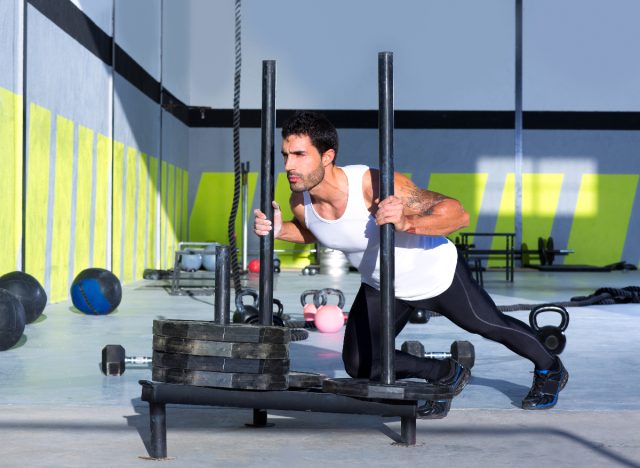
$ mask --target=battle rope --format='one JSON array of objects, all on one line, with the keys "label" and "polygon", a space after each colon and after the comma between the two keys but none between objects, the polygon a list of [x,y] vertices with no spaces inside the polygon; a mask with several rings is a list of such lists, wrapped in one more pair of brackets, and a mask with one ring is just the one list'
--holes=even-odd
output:
[{"label": "battle rope", "polygon": [[233,149],[234,171],[234,192],[231,210],[228,225],[228,234],[230,250],[231,264],[231,276],[235,293],[238,294],[242,288],[241,285],[241,273],[238,258],[238,252],[236,240],[235,225],[238,209],[241,187],[240,132],[240,95],[241,71],[241,0],[235,0],[235,61],[234,84],[233,111]]},{"label": "battle rope", "polygon": [[607,287],[598,289],[592,294],[588,296],[577,296],[572,298],[567,302],[555,302],[540,304],[519,304],[498,306],[498,309],[503,312],[524,311],[531,310],[540,305],[555,305],[565,307],[579,307],[595,305],[606,305],[624,303],[640,303],[640,287],[636,286],[629,286],[622,288],[609,288]]}]

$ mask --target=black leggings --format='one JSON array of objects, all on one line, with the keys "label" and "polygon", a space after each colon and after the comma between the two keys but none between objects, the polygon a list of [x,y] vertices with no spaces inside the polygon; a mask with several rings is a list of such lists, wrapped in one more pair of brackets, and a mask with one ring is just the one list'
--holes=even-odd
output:
[{"label": "black leggings", "polygon": [[[420,308],[439,313],[467,331],[503,344],[512,351],[532,361],[537,369],[549,369],[555,362],[555,358],[542,345],[530,327],[523,322],[499,311],[491,298],[473,279],[465,260],[459,256],[452,285],[443,293],[433,298],[416,301],[395,300],[396,319],[395,324],[396,337],[407,323],[415,309]],[[369,285],[362,284],[350,311],[344,337],[343,360],[347,373],[354,378],[379,379],[381,372],[381,336],[382,313],[380,305],[380,292]],[[415,357],[396,349],[395,354],[396,378],[418,377],[436,381],[450,372],[451,366],[448,361]]]}]

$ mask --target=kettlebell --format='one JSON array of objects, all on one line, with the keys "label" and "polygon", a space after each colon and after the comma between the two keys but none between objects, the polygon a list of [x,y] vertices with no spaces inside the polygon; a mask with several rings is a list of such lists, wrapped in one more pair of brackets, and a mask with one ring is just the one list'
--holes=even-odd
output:
[{"label": "kettlebell", "polygon": [[[238,318],[234,313],[234,322],[239,323],[254,324],[252,325],[260,324],[260,320],[259,309],[257,305],[258,297],[258,293],[254,290],[249,289],[245,290],[242,290],[236,299],[236,305],[239,309]],[[273,298],[273,304],[276,308],[272,315],[272,321],[274,326],[284,326],[284,319],[283,315],[284,309],[282,302],[278,298]],[[253,297],[254,301],[253,305],[246,305],[242,303],[242,296],[249,295]]]},{"label": "kettlebell", "polygon": [[[345,323],[346,319],[343,309],[345,302],[345,297],[341,290],[331,288],[324,288],[314,295],[314,304],[317,309],[314,321],[316,327],[320,332],[327,333],[334,333],[339,331]],[[323,292],[326,296],[333,295],[338,295],[338,305],[328,304],[322,306],[320,297]]]},{"label": "kettlebell", "polygon": [[[253,289],[247,288],[242,290],[236,295],[235,300],[236,310],[233,315],[233,323],[241,323],[248,317],[252,315],[259,315],[258,306],[258,292]],[[243,298],[249,296],[253,299],[253,304],[245,304]]]},{"label": "kettlebell", "polygon": [[[529,323],[543,345],[550,353],[557,355],[561,353],[564,349],[566,344],[566,337],[563,332],[567,329],[569,322],[569,315],[567,311],[564,307],[552,304],[543,304],[532,309],[529,316]],[[561,323],[557,326],[544,326],[540,327],[537,320],[538,315],[544,312],[554,312],[560,314],[561,318]]]},{"label": "kettlebell", "polygon": [[303,308],[303,314],[305,322],[310,322],[314,320],[317,309],[313,299],[311,302],[307,302],[307,297],[311,296],[315,296],[315,294],[320,294],[320,305],[323,306],[327,304],[327,296],[321,290],[317,290],[307,290],[302,293],[300,297],[300,301]]}]

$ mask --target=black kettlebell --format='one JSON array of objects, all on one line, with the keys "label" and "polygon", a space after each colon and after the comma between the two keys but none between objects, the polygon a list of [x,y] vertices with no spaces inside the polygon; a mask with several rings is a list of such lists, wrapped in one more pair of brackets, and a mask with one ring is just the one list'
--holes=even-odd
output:
[{"label": "black kettlebell", "polygon": [[[552,304],[543,304],[532,309],[529,316],[529,323],[543,345],[549,352],[556,355],[561,353],[564,349],[566,344],[566,337],[563,332],[567,329],[569,322],[569,315],[567,311],[564,307]],[[545,312],[554,312],[560,314],[561,318],[561,323],[557,326],[544,326],[540,327],[537,321],[538,314]]]},{"label": "black kettlebell", "polygon": [[[258,292],[252,289],[243,289],[236,297],[236,304],[237,310],[233,318],[234,323],[260,324],[260,318],[258,304]],[[273,325],[278,326],[284,326],[284,319],[283,315],[284,309],[282,302],[278,299],[274,297],[273,304],[276,308],[272,316]],[[248,305],[243,303],[243,297],[250,296],[253,298],[253,304]]]},{"label": "black kettlebell", "polygon": [[[233,323],[240,323],[244,322],[246,318],[253,315],[257,316],[259,315],[258,304],[258,291],[248,288],[246,289],[242,289],[239,294],[236,295],[235,300],[236,310],[233,316]],[[250,296],[253,300],[253,304],[245,304],[243,297]]]}]

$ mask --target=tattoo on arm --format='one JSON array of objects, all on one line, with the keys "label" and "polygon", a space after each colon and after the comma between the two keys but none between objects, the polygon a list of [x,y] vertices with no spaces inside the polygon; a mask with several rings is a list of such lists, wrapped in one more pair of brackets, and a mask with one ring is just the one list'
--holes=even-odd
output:
[{"label": "tattoo on arm", "polygon": [[417,210],[423,215],[428,215],[432,214],[433,207],[439,203],[446,199],[446,197],[438,193],[420,189],[421,188],[415,187],[410,189],[406,201],[406,206],[411,209]]}]

